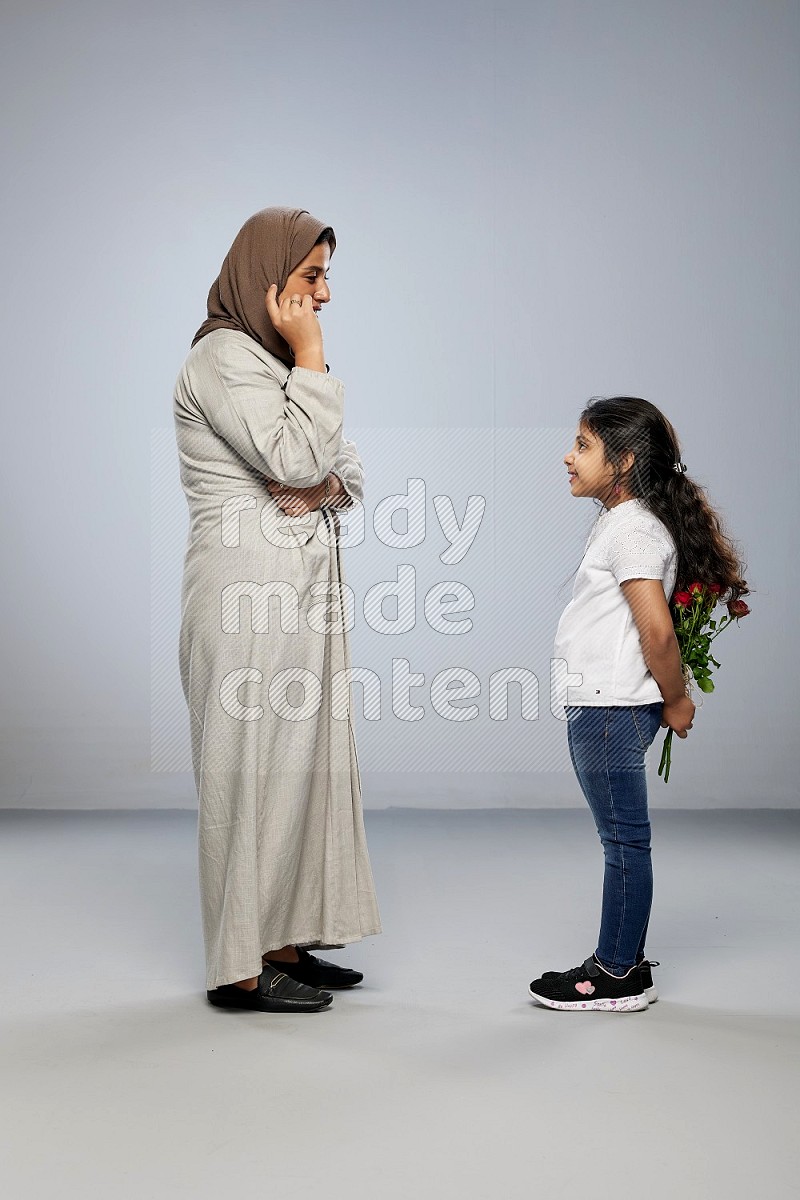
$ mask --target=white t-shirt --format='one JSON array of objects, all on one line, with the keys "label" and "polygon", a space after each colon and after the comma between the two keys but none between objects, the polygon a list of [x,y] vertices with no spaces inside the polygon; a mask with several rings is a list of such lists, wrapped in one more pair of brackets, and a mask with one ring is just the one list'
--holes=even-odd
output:
[{"label": "white t-shirt", "polygon": [[[666,526],[638,499],[631,499],[601,512],[588,538],[585,552],[574,582],[572,598],[559,620],[552,657],[566,661],[568,673],[582,675],[582,683],[562,687],[554,699],[556,704],[599,706],[642,705],[661,701],[662,695],[644,660],[639,634],[629,605],[620,586],[624,581],[640,578],[661,580],[667,600],[671,597],[675,584],[678,551]],[[554,672],[553,679],[564,678],[563,669]]]}]

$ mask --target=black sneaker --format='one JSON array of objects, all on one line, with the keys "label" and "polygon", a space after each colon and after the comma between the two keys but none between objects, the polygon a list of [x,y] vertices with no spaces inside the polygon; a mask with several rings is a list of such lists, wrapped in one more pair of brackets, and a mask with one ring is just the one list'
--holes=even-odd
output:
[{"label": "black sneaker", "polygon": [[651,967],[660,965],[659,961],[644,959],[638,964],[641,972],[643,985],[645,993],[650,1004],[655,1003],[658,999],[657,989],[654,985]]},{"label": "black sneaker", "polygon": [[638,966],[631,967],[625,976],[619,977],[609,974],[592,955],[580,966],[563,973],[549,973],[532,982],[529,988],[530,995],[548,1008],[563,1010],[619,1011],[624,1012],[645,1010],[648,1006],[648,999],[645,993],[641,970]]},{"label": "black sneaker", "polygon": [[[644,959],[637,964],[641,970],[643,988],[649,1004],[655,1003],[658,999],[657,989],[654,985],[651,968],[655,966],[660,966],[660,961]],[[543,974],[542,979],[549,980],[556,978],[562,973],[555,971],[550,971]]]}]

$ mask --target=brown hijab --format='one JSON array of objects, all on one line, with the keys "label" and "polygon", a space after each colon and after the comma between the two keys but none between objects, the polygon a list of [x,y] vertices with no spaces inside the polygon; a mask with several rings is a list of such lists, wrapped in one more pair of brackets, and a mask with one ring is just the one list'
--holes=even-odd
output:
[{"label": "brown hijab", "polygon": [[[240,330],[256,340],[269,352],[291,367],[293,360],[289,344],[275,331],[265,306],[265,295],[271,284],[277,283],[279,294],[285,287],[288,276],[311,251],[323,231],[330,228],[305,210],[285,207],[271,207],[260,211],[247,220],[237,235],[209,292],[207,305],[208,317],[195,334],[192,345],[214,329],[227,328]],[[331,229],[331,249],[335,248],[335,237]]]}]

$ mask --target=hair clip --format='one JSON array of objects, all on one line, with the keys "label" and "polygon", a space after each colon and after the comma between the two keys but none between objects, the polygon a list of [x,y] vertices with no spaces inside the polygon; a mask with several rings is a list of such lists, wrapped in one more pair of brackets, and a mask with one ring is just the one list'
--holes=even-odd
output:
[{"label": "hair clip", "polygon": [[679,473],[684,473],[688,470],[686,464],[679,461],[676,461],[673,465],[672,469]]}]

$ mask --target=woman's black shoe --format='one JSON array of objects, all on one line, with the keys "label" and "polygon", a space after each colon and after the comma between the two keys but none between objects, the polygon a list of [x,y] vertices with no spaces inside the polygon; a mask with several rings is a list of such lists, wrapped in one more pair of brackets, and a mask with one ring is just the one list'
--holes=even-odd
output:
[{"label": "woman's black shoe", "polygon": [[341,989],[352,987],[362,982],[363,973],[331,963],[316,957],[303,948],[298,946],[299,961],[295,963],[269,960],[269,965],[275,968],[279,968],[297,982],[314,988]]},{"label": "woman's black shoe", "polygon": [[294,979],[276,965],[265,963],[255,989],[247,990],[230,983],[206,992],[209,1003],[218,1007],[268,1012],[315,1012],[331,1007],[334,996]]}]

